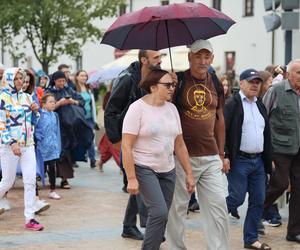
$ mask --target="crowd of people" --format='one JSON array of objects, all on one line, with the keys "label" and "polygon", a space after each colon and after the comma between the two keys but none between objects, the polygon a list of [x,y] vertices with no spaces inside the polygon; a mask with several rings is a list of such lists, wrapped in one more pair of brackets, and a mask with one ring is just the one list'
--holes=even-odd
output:
[{"label": "crowd of people", "polygon": [[[184,72],[168,73],[160,70],[160,55],[158,51],[140,50],[138,61],[132,63],[118,78],[112,91],[105,110],[105,125],[107,137],[121,152],[121,163],[125,169],[124,186],[130,194],[124,218],[122,237],[143,240],[142,249],[159,249],[159,245],[167,239],[171,249],[186,249],[185,243],[184,222],[187,210],[193,211],[199,204],[202,216],[207,245],[207,249],[229,249],[229,241],[228,214],[234,218],[239,219],[238,207],[243,204],[247,193],[249,194],[248,207],[244,225],[244,248],[253,249],[272,249],[268,244],[260,242],[259,234],[265,234],[264,225],[281,226],[281,218],[275,202],[289,187],[294,200],[290,200],[290,213],[286,240],[300,242],[299,220],[294,209],[299,200],[296,183],[300,141],[299,112],[300,60],[292,60],[287,67],[269,67],[260,72],[253,68],[245,69],[240,75],[238,92],[232,93],[230,83],[226,77],[218,77],[211,66],[214,57],[212,45],[206,40],[198,40],[191,45],[188,57],[190,68]],[[136,225],[136,215],[140,214],[140,227],[146,227],[144,236]],[[179,153],[176,144],[182,135],[184,144]],[[172,101],[178,110],[174,116],[172,106],[166,105],[166,101]],[[190,160],[188,165],[182,158],[182,154],[186,154],[185,147]],[[198,201],[191,195],[194,185]],[[181,130],[176,132],[178,114]],[[176,168],[176,178],[174,186],[172,172]],[[164,163],[163,169],[158,163],[158,158],[160,163]],[[148,219],[144,218],[146,208]],[[164,127],[171,123],[168,130]],[[169,178],[168,185],[164,182]],[[169,154],[169,160],[164,159]],[[149,189],[150,179],[152,184]]]},{"label": "crowd of people", "polygon": [[[96,108],[93,96],[86,82],[88,78],[87,73],[81,70],[75,76],[75,84],[67,77],[69,66],[60,64],[59,70],[53,73],[50,78],[45,74],[41,74],[37,82],[34,74],[31,69],[9,68],[2,70],[1,84],[0,131],[1,135],[0,166],[1,173],[0,192],[0,213],[10,209],[7,194],[15,182],[16,174],[21,174],[24,185],[24,205],[25,229],[40,231],[45,227],[37,221],[34,216],[48,209],[51,205],[43,200],[39,199],[37,180],[39,177],[45,187],[45,173],[48,177],[50,185],[48,197],[55,200],[62,199],[56,189],[56,177],[61,177],[61,188],[70,189],[69,178],[73,178],[73,168],[77,161],[86,161],[86,154],[89,156],[91,168],[95,168],[95,157],[94,134]],[[62,69],[67,69],[64,73]]]},{"label": "crowd of people", "polygon": [[[278,226],[282,224],[276,201],[286,192],[290,193],[289,206],[289,215],[286,240],[300,243],[300,220],[297,210],[300,200],[299,180],[300,144],[300,59],[293,60],[286,66],[270,66],[261,71],[250,67],[241,72],[239,78],[239,90],[233,91],[230,81],[224,76],[218,77],[212,66],[214,55],[212,44],[206,40],[197,40],[190,47],[188,57],[190,68],[183,72],[169,72],[161,69],[161,55],[159,51],[140,50],[137,61],[131,63],[118,77],[103,101],[105,133],[99,144],[100,158],[98,166],[101,172],[106,161],[113,156],[123,173],[123,191],[130,193],[124,217],[122,237],[143,241],[142,250],[159,249],[162,242],[167,241],[171,249],[185,249],[185,218],[188,211],[201,210],[207,250],[229,250],[229,216],[240,220],[239,209],[248,194],[248,205],[243,230],[243,247],[247,249],[272,249],[267,243],[262,243],[259,234],[265,234],[264,226]],[[85,161],[88,154],[91,169],[96,167],[94,136],[93,130],[96,124],[96,107],[92,90],[87,83],[88,75],[83,69],[76,73],[74,84],[69,78],[68,65],[62,65],[49,77],[45,75],[35,84],[34,75],[28,70],[9,68],[4,71],[1,85],[0,128],[2,144],[0,154],[2,174],[0,185],[0,195],[2,199],[12,186],[19,167],[22,172],[24,186],[25,228],[35,230],[42,230],[43,226],[34,219],[37,198],[36,179],[37,172],[44,182],[46,172],[50,183],[49,198],[61,199],[56,189],[56,178],[61,177],[61,188],[71,188],[68,179],[73,178],[73,168],[77,161]],[[140,227],[145,228],[144,235],[137,226],[137,214],[140,218]]]}]

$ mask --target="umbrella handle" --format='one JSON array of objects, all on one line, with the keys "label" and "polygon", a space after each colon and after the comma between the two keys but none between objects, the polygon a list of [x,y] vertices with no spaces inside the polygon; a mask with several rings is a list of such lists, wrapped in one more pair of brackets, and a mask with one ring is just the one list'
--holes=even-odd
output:
[{"label": "umbrella handle", "polygon": [[171,69],[172,72],[174,72],[172,58],[170,44],[169,33],[167,20],[165,20],[166,29],[167,35],[168,47],[170,59]]}]

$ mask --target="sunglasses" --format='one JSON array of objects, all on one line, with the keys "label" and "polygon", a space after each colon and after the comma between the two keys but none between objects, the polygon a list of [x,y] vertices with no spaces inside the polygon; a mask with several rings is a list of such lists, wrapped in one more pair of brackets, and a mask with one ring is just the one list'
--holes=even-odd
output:
[{"label": "sunglasses", "polygon": [[162,82],[158,82],[158,84],[164,85],[167,89],[170,89],[172,86],[172,88],[176,88],[176,83],[172,82],[165,82],[167,83]]}]

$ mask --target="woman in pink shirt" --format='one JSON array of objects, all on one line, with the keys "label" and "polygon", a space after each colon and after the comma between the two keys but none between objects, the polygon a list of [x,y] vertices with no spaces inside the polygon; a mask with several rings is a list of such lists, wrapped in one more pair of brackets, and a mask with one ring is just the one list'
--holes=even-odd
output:
[{"label": "woman in pink shirt", "polygon": [[186,146],[183,140],[180,120],[178,112],[175,106],[170,102],[176,86],[168,72],[160,69],[153,69],[140,84],[140,88],[146,90],[149,94],[131,104],[123,121],[122,141],[123,164],[127,175],[128,181],[127,191],[131,194],[140,194],[148,210],[148,217],[142,249],[159,249],[160,245],[163,240],[169,209],[171,205],[175,186],[175,177],[174,150],[186,173],[186,183],[188,192],[193,192],[195,186]]}]

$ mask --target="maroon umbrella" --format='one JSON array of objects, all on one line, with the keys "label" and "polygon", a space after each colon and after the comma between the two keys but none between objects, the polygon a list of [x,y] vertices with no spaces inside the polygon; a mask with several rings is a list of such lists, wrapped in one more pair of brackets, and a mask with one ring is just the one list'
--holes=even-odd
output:
[{"label": "maroon umbrella", "polygon": [[145,49],[158,50],[175,46],[192,44],[195,40],[202,39],[206,39],[226,33],[231,26],[235,23],[232,19],[216,9],[210,8],[203,4],[199,3],[184,3],[180,4],[176,4],[161,6],[146,7],[140,10],[120,16],[110,27],[105,33],[101,43],[111,45],[119,49]]}]

